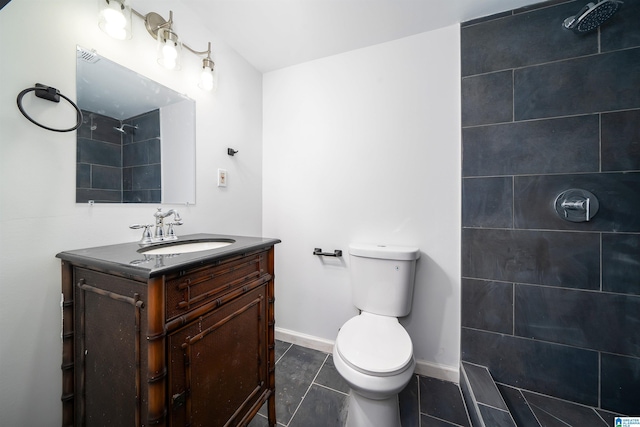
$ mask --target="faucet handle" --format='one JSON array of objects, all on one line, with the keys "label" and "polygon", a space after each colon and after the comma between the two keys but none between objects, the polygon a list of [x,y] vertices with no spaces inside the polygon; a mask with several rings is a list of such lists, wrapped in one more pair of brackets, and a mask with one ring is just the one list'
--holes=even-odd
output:
[{"label": "faucet handle", "polygon": [[175,233],[173,225],[179,226],[184,224],[183,223],[182,221],[175,221],[177,222],[172,222],[168,223],[168,227],[167,234],[165,237],[165,240],[175,240],[178,238]]},{"label": "faucet handle", "polygon": [[129,226],[129,228],[134,229],[139,229],[143,228],[143,234],[141,240],[138,242],[141,244],[148,244],[153,243],[152,235],[150,229],[153,225],[154,224],[145,224],[147,225],[139,224],[133,224]]}]

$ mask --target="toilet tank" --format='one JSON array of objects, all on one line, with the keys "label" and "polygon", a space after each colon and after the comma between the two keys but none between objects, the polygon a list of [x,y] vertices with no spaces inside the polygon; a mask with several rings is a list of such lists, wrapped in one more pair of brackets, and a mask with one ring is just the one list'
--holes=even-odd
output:
[{"label": "toilet tank", "polygon": [[350,258],[350,272],[353,302],[356,307],[365,312],[395,317],[400,317],[408,315],[411,309],[414,285],[416,260],[420,257],[419,248],[413,247],[377,245],[369,244],[351,244],[349,248]]}]

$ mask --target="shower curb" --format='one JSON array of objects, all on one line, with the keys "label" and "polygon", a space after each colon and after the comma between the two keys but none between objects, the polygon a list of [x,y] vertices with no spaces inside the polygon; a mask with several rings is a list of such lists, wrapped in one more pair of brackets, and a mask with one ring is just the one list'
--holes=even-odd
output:
[{"label": "shower curb", "polygon": [[460,385],[463,395],[473,427],[518,427],[509,410],[490,373],[486,367],[465,362],[461,362],[460,371]]}]

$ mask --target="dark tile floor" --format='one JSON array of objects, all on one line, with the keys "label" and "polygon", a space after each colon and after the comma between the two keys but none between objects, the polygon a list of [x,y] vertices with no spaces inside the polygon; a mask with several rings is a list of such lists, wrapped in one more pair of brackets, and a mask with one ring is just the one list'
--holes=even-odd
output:
[{"label": "dark tile floor", "polygon": [[[342,427],[346,418],[346,405],[349,388],[334,367],[332,355],[281,341],[276,341],[276,413],[278,425],[288,427]],[[471,427],[459,386],[453,383],[416,375],[400,394],[400,404],[402,427]],[[267,426],[266,411],[264,407],[250,424],[250,427],[260,427]]]}]

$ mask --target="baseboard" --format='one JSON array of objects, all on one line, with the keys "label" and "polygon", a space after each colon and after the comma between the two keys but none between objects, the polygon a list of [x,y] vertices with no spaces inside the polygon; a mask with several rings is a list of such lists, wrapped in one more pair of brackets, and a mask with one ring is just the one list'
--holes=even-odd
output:
[{"label": "baseboard", "polygon": [[332,353],[335,341],[325,339],[281,328],[275,327],[275,338],[279,340],[302,346],[311,349],[328,353]]},{"label": "baseboard", "polygon": [[460,377],[459,368],[435,363],[417,359],[415,373],[422,376],[426,376],[458,384],[460,383]]},{"label": "baseboard", "polygon": [[[325,339],[281,328],[275,327],[275,335],[276,339],[327,353],[332,353],[335,341]],[[415,374],[436,378],[444,381],[453,382],[459,385],[460,379],[459,368],[421,360],[416,360]]]}]

